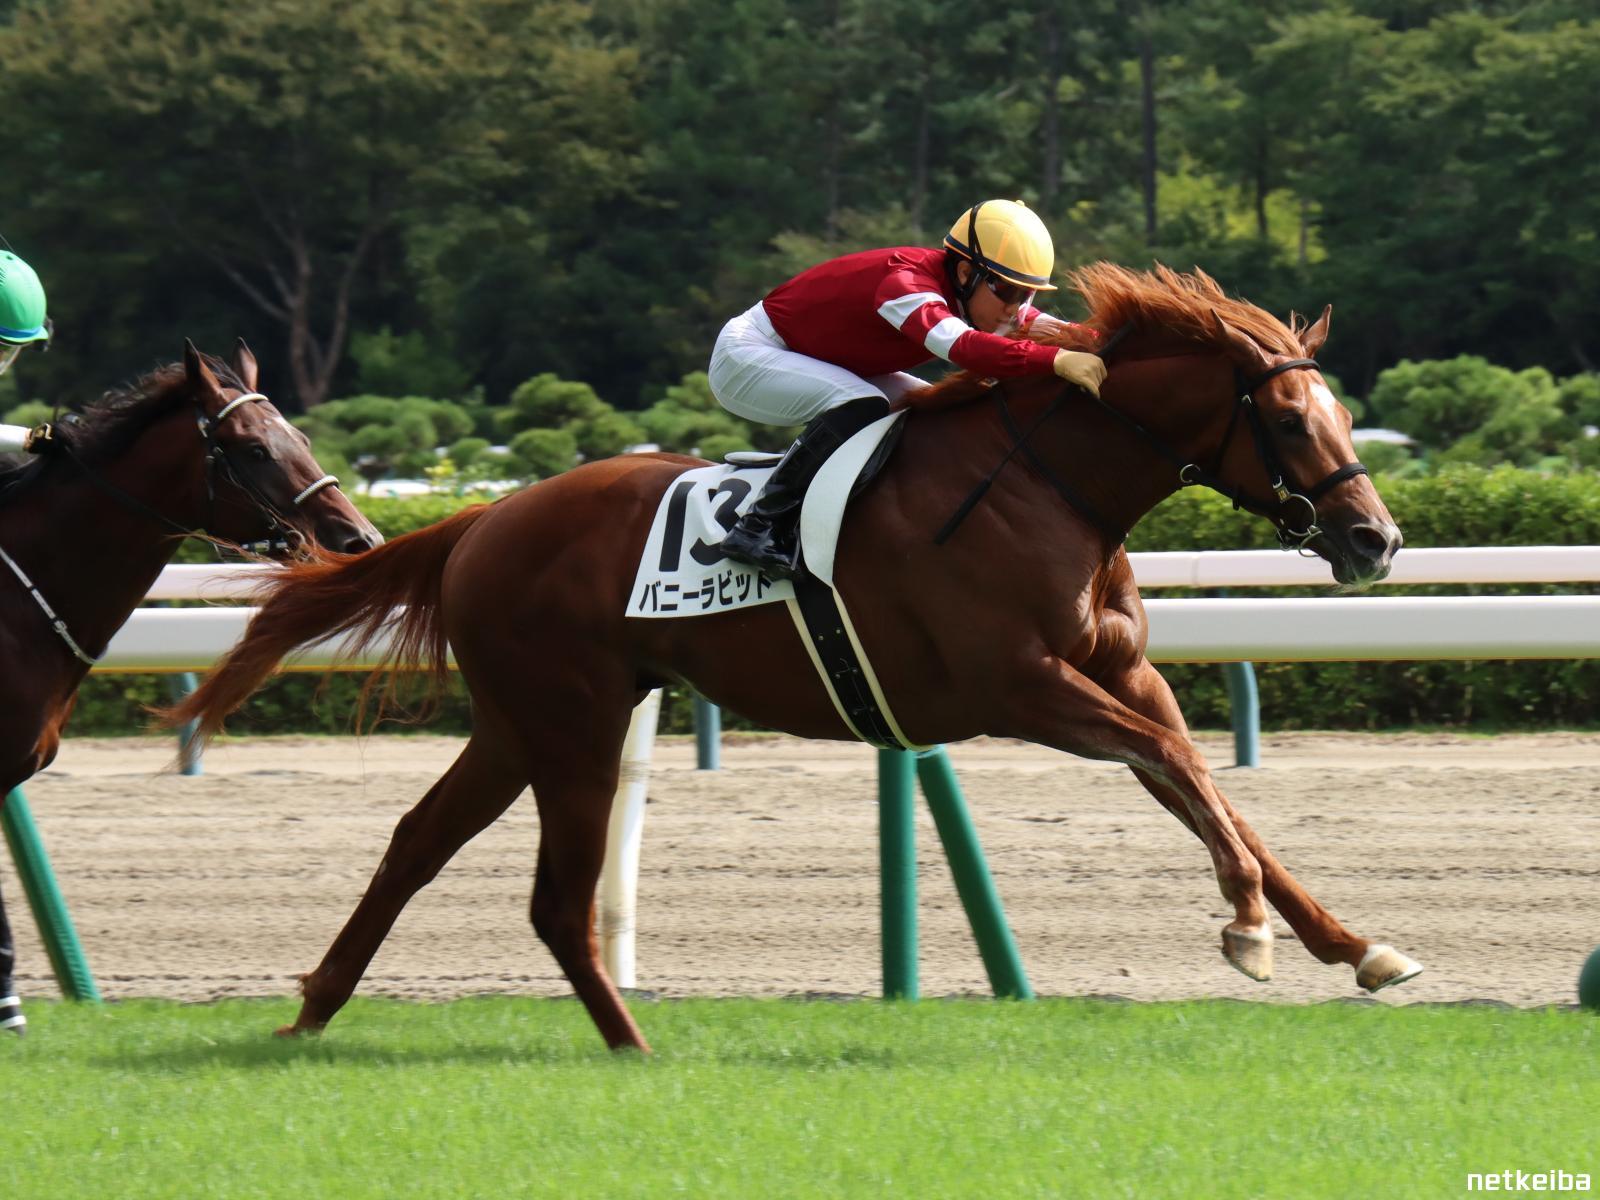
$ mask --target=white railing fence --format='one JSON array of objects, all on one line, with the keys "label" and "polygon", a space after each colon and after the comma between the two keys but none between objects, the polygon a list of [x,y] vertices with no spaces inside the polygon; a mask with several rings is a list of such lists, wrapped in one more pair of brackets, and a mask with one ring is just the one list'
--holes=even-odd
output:
[{"label": "white railing fence", "polygon": [[[1395,597],[1379,595],[1296,598],[1147,599],[1150,659],[1160,662],[1201,662],[1549,658],[1600,658],[1600,595]],[[238,639],[254,610],[228,604],[248,596],[267,568],[251,566],[173,566],[163,572],[148,600],[207,600],[216,608],[139,608],[113,640],[97,672],[181,672],[206,670]],[[607,969],[620,987],[635,987],[634,939],[636,878],[649,764],[659,704],[658,691],[639,707],[630,730],[599,893],[600,936]],[[1600,547],[1432,548],[1402,551],[1385,585],[1581,583],[1600,581]],[[1176,587],[1209,589],[1281,586],[1332,586],[1327,564],[1274,551],[1132,554],[1135,577],[1142,588]],[[380,653],[344,660],[337,642],[310,647],[286,664],[290,670],[363,669]]]},{"label": "white railing fence", "polygon": [[[1297,598],[1149,599],[1150,655],[1157,662],[1288,661],[1600,657],[1600,596],[1396,597],[1368,595]],[[1465,584],[1575,583],[1600,581],[1600,547],[1427,548],[1400,552],[1390,577],[1380,585],[1456,583]],[[112,641],[100,672],[204,671],[238,638],[253,611],[239,606],[200,609],[139,609]],[[1332,586],[1326,563],[1273,551],[1131,554],[1140,587],[1239,588],[1273,586]],[[222,604],[248,594],[264,568],[249,566],[169,566],[149,595],[151,600],[198,599]],[[295,657],[288,669],[323,670],[338,658],[338,644],[325,644]],[[370,659],[348,662],[349,670],[370,665]]]}]

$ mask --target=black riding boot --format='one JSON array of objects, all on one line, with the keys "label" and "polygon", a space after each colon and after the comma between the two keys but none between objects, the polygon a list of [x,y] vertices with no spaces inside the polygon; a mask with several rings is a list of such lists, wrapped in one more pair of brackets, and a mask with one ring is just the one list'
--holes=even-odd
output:
[{"label": "black riding boot", "polygon": [[800,507],[809,483],[830,455],[850,437],[889,412],[888,402],[880,397],[866,397],[839,405],[814,418],[784,456],[756,500],[724,538],[720,546],[726,557],[758,567],[774,578],[791,578],[797,573],[800,553],[798,526]]},{"label": "black riding boot", "polygon": [[22,1013],[20,1003],[15,995],[12,976],[14,961],[14,950],[10,927],[2,904],[0,904],[0,1034],[8,1030],[20,1035],[25,1030],[26,1020]]}]

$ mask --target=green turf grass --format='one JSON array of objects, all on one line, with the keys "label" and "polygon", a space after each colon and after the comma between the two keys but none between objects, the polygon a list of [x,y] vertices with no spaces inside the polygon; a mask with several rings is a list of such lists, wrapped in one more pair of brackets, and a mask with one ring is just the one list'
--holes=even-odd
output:
[{"label": "green turf grass", "polygon": [[1586,1171],[1600,1187],[1600,1019],[1588,1012],[1423,1007],[945,1001],[902,1004],[727,1000],[634,1005],[657,1054],[649,1060],[606,1053],[581,1009],[571,1001],[480,999],[435,1006],[356,1000],[320,1040],[278,1041],[267,1034],[294,1012],[291,1002],[235,1001],[200,1007],[141,1001],[103,1006],[31,1005],[29,1037],[0,1041],[0,1197],[274,1197],[951,1196],[1308,1197],[1465,1195],[1468,1171]]}]

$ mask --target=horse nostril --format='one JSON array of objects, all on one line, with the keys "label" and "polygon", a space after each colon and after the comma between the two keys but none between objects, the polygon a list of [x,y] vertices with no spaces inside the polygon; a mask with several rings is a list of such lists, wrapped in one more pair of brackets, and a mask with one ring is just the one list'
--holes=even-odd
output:
[{"label": "horse nostril", "polygon": [[1399,549],[1402,540],[1398,529],[1392,525],[1381,525],[1364,524],[1353,527],[1350,531],[1350,537],[1353,547],[1362,554],[1372,560],[1379,561],[1386,559]]}]

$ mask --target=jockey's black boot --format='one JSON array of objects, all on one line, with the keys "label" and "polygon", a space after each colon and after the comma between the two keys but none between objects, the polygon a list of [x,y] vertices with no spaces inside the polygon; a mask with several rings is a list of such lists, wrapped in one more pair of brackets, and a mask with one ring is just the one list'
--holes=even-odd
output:
[{"label": "jockey's black boot", "polygon": [[27,1022],[22,1012],[20,999],[8,992],[5,996],[0,996],[0,1033],[8,1031],[20,1036],[25,1033]]},{"label": "jockey's black boot", "polygon": [[798,517],[807,486],[830,455],[854,434],[890,412],[887,400],[874,396],[850,401],[830,409],[812,420],[784,456],[752,506],[722,540],[721,549],[727,557],[760,568],[773,578],[791,578],[797,573],[799,556]]},{"label": "jockey's black boot", "polygon": [[14,951],[9,924],[6,919],[4,909],[0,906],[0,1033],[10,1031],[19,1035],[25,1031],[26,1019],[22,1013],[20,1001],[15,994],[12,977],[14,961]]}]

